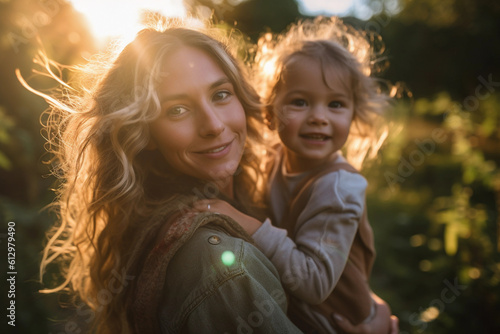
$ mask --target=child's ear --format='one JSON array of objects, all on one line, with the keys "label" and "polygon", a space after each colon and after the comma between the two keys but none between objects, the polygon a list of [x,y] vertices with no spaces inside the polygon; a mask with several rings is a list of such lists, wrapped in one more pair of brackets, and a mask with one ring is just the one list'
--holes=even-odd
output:
[{"label": "child's ear", "polygon": [[276,120],[274,116],[273,106],[271,105],[267,105],[265,108],[265,123],[271,131],[272,130],[276,130]]}]

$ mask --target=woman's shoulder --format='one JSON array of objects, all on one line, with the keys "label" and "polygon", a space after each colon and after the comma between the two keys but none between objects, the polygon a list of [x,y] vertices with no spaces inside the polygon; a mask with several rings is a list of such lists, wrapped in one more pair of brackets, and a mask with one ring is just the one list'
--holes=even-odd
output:
[{"label": "woman's shoulder", "polygon": [[167,269],[167,274],[166,278],[167,284],[174,285],[175,280],[181,279],[184,285],[188,285],[193,286],[198,285],[201,281],[206,284],[218,284],[237,275],[243,274],[253,269],[253,265],[258,262],[268,267],[269,270],[274,271],[275,269],[263,254],[252,244],[236,236],[231,235],[214,226],[208,224],[197,229],[192,236],[176,253],[171,260]]},{"label": "woman's shoulder", "polygon": [[[241,291],[255,291],[253,284],[265,285],[269,282],[279,288],[279,276],[271,262],[255,247],[250,243],[231,235],[211,226],[207,225],[197,229],[189,240],[176,252],[167,269],[160,314],[162,325],[170,328],[174,331],[184,325],[193,312],[199,314],[200,310],[214,304],[213,301],[219,299],[220,291],[226,291],[231,290],[236,298]],[[234,300],[235,306],[240,300]]]},{"label": "woman's shoulder", "polygon": [[[204,226],[197,229],[192,236],[176,253],[172,259],[169,267],[174,268],[179,265],[188,270],[192,268],[194,272],[200,269],[193,265],[197,264],[203,267],[209,265],[218,268],[218,273],[222,273],[226,274],[239,268],[241,264],[241,253],[246,244],[242,239],[235,237],[210,226]],[[231,254],[235,256],[232,262],[226,258],[232,258]],[[223,254],[225,255],[224,260],[222,260]]]}]

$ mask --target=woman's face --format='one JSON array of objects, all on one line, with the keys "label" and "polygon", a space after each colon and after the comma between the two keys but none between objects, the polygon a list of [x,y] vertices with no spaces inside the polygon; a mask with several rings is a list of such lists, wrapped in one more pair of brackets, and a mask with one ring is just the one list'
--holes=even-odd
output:
[{"label": "woman's face", "polygon": [[182,173],[204,180],[213,180],[217,182],[226,181],[232,186],[232,178],[240,162],[244,149],[246,137],[246,119],[243,107],[235,93],[232,83],[215,61],[205,52],[195,48],[183,46],[165,59],[158,93],[161,105],[161,116],[150,124],[150,128],[152,137],[148,149],[158,149],[171,166]]}]

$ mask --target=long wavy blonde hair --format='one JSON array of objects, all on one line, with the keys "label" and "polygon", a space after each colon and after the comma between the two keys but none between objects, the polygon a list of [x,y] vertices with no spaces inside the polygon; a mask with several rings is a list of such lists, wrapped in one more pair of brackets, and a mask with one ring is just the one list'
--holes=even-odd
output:
[{"label": "long wavy blonde hair", "polygon": [[[385,60],[381,55],[383,47],[379,37],[367,34],[348,26],[336,17],[319,17],[313,20],[301,21],[290,26],[286,33],[275,35],[268,33],[263,35],[258,42],[258,49],[255,58],[254,75],[259,94],[263,97],[263,101],[270,119],[280,116],[273,108],[273,104],[282,79],[282,72],[291,61],[299,55],[308,57],[318,62],[324,74],[329,72],[324,69],[332,68],[338,73],[342,73],[344,78],[350,81],[350,90],[353,94],[354,110],[354,116],[349,137],[344,147],[346,158],[356,167],[360,169],[364,161],[375,156],[387,136],[387,129],[384,125],[384,120],[382,116],[389,105],[389,96],[395,92],[383,92],[377,80],[370,75],[385,66]],[[317,78],[322,81],[326,78]]]},{"label": "long wavy blonde hair", "polygon": [[[55,292],[65,289],[73,292],[94,311],[94,329],[99,333],[132,333],[132,325],[127,318],[130,289],[116,288],[116,273],[134,274],[136,263],[130,263],[143,248],[139,234],[155,235],[157,226],[150,226],[146,223],[180,194],[197,196],[192,191],[201,181],[188,178],[170,168],[159,153],[145,150],[150,137],[148,124],[159,116],[160,105],[156,87],[159,82],[162,62],[180,46],[189,46],[202,50],[215,60],[231,81],[246,113],[248,135],[244,154],[235,181],[235,192],[240,202],[245,202],[252,194],[260,176],[258,153],[262,142],[260,134],[262,111],[258,96],[246,78],[246,74],[234,55],[238,48],[229,49],[232,44],[230,36],[215,29],[188,26],[185,21],[176,20],[169,23],[167,27],[144,29],[115,57],[94,59],[87,66],[71,69],[79,73],[70,85],[60,81],[62,87],[58,94],[47,95],[31,88],[20,78],[27,88],[46,99],[50,106],[45,126],[50,150],[54,155],[54,172],[61,181],[55,205],[59,216],[58,224],[49,232],[49,240],[44,251],[40,272],[42,280],[48,264],[55,263],[60,265],[63,279],[43,292]],[[98,299],[99,294],[111,286],[116,294],[104,301]],[[50,61],[42,57],[41,61],[50,72]]]}]

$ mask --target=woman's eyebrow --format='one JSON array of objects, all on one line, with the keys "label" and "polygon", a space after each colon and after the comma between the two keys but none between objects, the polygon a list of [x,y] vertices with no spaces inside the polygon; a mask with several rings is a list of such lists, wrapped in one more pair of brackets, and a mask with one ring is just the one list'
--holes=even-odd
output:
[{"label": "woman's eyebrow", "polygon": [[[163,96],[160,99],[160,103],[163,103],[172,100],[182,99],[188,97],[188,94],[182,93],[178,94],[175,94]],[[211,90],[220,86],[228,83],[232,84],[232,82],[227,77],[223,77],[215,81],[208,86],[208,89]]]},{"label": "woman's eyebrow", "polygon": [[160,99],[160,103],[162,104],[171,100],[177,100],[182,99],[187,97],[187,94],[173,94],[175,95],[170,95],[162,96]]},{"label": "woman's eyebrow", "polygon": [[210,85],[210,89],[212,89],[225,84],[228,83],[232,84],[228,77],[223,77],[214,82]]}]

